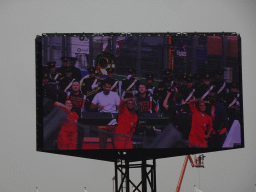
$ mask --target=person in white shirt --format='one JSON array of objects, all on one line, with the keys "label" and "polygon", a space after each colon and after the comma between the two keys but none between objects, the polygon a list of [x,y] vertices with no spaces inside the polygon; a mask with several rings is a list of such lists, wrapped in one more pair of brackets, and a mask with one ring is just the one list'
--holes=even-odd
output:
[{"label": "person in white shirt", "polygon": [[[106,80],[104,83],[103,87],[103,91],[96,94],[92,101],[90,108],[93,110],[97,108],[99,112],[112,113],[118,113],[120,103],[120,99],[117,93],[109,90],[111,90],[111,84],[110,82]],[[99,145],[100,149],[106,149],[107,147],[107,140],[108,134],[105,133],[100,131],[99,134]],[[98,129],[105,131],[108,130],[106,131],[114,132],[116,128],[115,126],[98,126]],[[112,141],[112,145],[114,146],[113,144],[114,140],[114,136],[112,135],[111,134]]]},{"label": "person in white shirt", "polygon": [[117,93],[112,91],[110,91],[111,87],[111,83],[106,80],[106,81],[103,86],[103,91],[96,94],[92,101],[91,108],[92,109],[97,109],[100,111],[98,112],[103,112],[118,113],[118,108],[120,103],[120,99]]}]

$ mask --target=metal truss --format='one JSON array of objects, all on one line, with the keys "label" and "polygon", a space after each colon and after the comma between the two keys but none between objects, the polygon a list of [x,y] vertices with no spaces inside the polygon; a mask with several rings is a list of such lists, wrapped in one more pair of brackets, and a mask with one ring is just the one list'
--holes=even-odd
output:
[{"label": "metal truss", "polygon": [[[133,188],[133,192],[144,192],[151,191],[147,190],[148,184],[149,186],[152,192],[156,192],[156,163],[155,159],[152,160],[152,164],[147,164],[147,160],[143,159],[140,164],[132,162],[131,161],[130,163],[128,159],[122,160],[124,159],[117,159],[115,162],[115,192],[130,192],[130,186],[134,187]],[[141,170],[141,180],[139,184],[137,186],[130,178],[129,170],[132,168],[140,168]],[[121,180],[120,182],[118,181],[119,177],[118,173],[121,174]]]}]

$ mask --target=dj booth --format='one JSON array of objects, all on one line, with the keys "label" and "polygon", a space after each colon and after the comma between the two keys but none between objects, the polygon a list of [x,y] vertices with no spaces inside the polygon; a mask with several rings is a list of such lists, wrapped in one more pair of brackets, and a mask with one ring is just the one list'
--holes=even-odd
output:
[{"label": "dj booth", "polygon": [[[92,127],[99,126],[117,126],[118,124],[118,113],[112,113],[90,112],[83,112],[81,118],[79,118],[78,122],[86,126]],[[161,132],[161,130],[167,126],[169,122],[169,117],[160,115],[156,113],[143,113],[139,115],[140,127],[150,126],[154,126],[155,132]],[[83,149],[99,149],[99,138],[97,137],[84,137],[83,143]],[[133,147],[136,148],[141,148],[143,144],[139,141],[133,140],[132,138]],[[111,138],[107,138],[107,146],[108,150],[113,148]]]},{"label": "dj booth", "polygon": [[[78,122],[85,125],[90,126],[117,126],[118,120],[118,113],[110,113],[92,112],[83,112],[81,118],[79,118]],[[163,116],[156,113],[141,113],[139,116],[140,126],[164,126],[168,125],[169,121],[169,117],[167,116]]]}]

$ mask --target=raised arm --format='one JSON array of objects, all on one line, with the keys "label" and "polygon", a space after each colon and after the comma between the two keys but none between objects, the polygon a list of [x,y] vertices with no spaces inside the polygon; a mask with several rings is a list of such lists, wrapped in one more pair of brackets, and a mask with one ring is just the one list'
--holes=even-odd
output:
[{"label": "raised arm", "polygon": [[122,99],[120,101],[123,103],[127,103],[127,102],[132,100],[135,101],[136,99],[136,97],[132,97],[128,98]]},{"label": "raised arm", "polygon": [[69,113],[71,109],[69,108],[65,105],[59,102],[55,102],[54,105],[56,107],[60,107],[68,111]]},{"label": "raised arm", "polygon": [[168,90],[167,95],[163,103],[163,107],[168,110],[169,107],[168,102],[170,95],[171,97],[171,91],[170,93]]},{"label": "raised arm", "polygon": [[197,99],[193,99],[189,100],[189,107],[191,112],[193,113],[198,112],[197,108],[195,106],[195,102],[199,102],[203,100],[200,98],[195,98]]},{"label": "raised arm", "polygon": [[117,106],[117,109],[119,113],[122,113],[124,110],[128,101],[135,101],[136,99],[136,97],[132,97],[130,98],[120,99],[120,105]]},{"label": "raised arm", "polygon": [[66,108],[66,106],[65,105],[61,103],[56,101],[54,104],[54,106],[59,107]]},{"label": "raised arm", "polygon": [[204,101],[200,98],[197,98],[189,100],[189,103],[192,103]]}]

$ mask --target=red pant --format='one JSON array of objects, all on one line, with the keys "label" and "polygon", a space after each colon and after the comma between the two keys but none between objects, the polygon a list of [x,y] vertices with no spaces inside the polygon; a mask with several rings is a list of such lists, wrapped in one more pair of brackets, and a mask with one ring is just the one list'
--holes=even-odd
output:
[{"label": "red pant", "polygon": [[131,137],[130,135],[126,135],[127,137],[120,136],[116,136],[115,139],[115,140],[114,144],[116,149],[133,149],[132,140],[131,142]]},{"label": "red pant", "polygon": [[61,150],[76,150],[77,148],[76,140],[77,138],[77,133],[75,132],[63,132],[59,134],[58,139],[57,146],[58,144],[58,149]]}]

